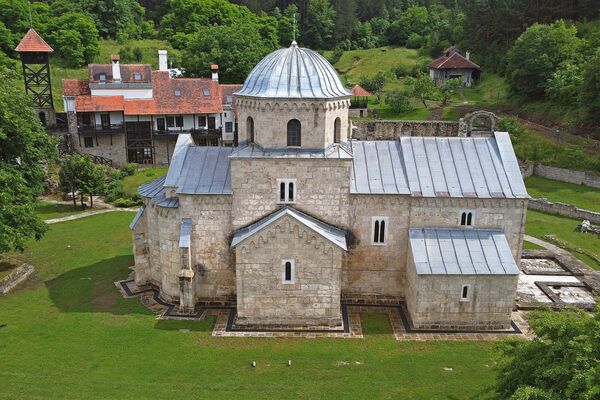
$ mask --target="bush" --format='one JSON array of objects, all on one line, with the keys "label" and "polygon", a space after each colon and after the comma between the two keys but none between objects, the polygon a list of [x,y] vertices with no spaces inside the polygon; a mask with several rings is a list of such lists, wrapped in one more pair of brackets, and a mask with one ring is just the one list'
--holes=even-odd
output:
[{"label": "bush", "polygon": [[141,199],[137,201],[127,198],[119,198],[112,202],[113,206],[120,207],[132,207],[141,205],[142,203]]},{"label": "bush", "polygon": [[137,164],[133,163],[125,163],[121,168],[121,175],[122,177],[131,176],[136,172],[137,168]]},{"label": "bush", "polygon": [[143,53],[141,48],[139,47],[135,47],[133,50],[133,57],[136,62],[141,62],[143,58]]},{"label": "bush", "polygon": [[119,198],[126,196],[124,190],[122,182],[120,179],[114,179],[114,175],[112,179],[108,185],[105,198],[107,202],[111,203],[115,201]]},{"label": "bush", "polygon": [[412,49],[417,49],[423,46],[423,37],[417,33],[413,32],[409,36],[406,42],[406,47]]},{"label": "bush", "polygon": [[345,52],[340,47],[336,47],[333,51],[328,61],[333,65],[333,64],[337,63],[343,54]]},{"label": "bush", "polygon": [[399,79],[406,76],[411,76],[413,73],[413,66],[408,65],[404,64],[398,64],[391,69],[391,71],[397,79]]},{"label": "bush", "polygon": [[408,111],[411,109],[410,98],[406,92],[402,90],[394,90],[387,93],[385,97],[386,102],[394,112],[399,113]]}]

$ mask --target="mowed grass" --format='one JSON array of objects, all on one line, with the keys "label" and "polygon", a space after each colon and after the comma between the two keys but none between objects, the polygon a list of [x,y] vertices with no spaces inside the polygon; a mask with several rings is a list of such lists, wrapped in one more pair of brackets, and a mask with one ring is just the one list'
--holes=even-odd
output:
[{"label": "mowed grass", "polygon": [[[44,220],[52,219],[77,214],[84,211],[79,208],[74,210],[72,204],[59,204],[42,201],[38,201],[35,206],[35,209],[38,215]],[[78,202],[78,208],[80,205]]]},{"label": "mowed grass", "polygon": [[124,190],[128,195],[132,195],[137,193],[139,186],[143,184],[151,181],[167,173],[168,167],[152,167],[148,168],[139,168],[133,175],[123,178],[123,186]]},{"label": "mowed grass", "polygon": [[529,194],[535,198],[546,198],[553,202],[558,202],[575,205],[580,208],[587,209],[593,211],[600,212],[600,189],[587,186],[569,183],[553,180],[534,175],[524,180]]},{"label": "mowed grass", "polygon": [[528,210],[525,233],[540,239],[549,241],[544,237],[547,235],[552,235],[565,244],[571,253],[594,269],[600,270],[600,264],[586,254],[587,253],[600,257],[600,236],[590,233],[581,233],[577,228],[581,221],[574,219]]},{"label": "mowed grass", "polygon": [[[210,336],[213,322],[159,321],[135,299],[123,299],[112,282],[128,277],[133,260],[131,253],[131,234],[127,226],[134,214],[130,212],[115,212],[52,225],[42,241],[29,243],[26,252],[17,256],[36,265],[38,273],[27,286],[0,299],[0,324],[7,324],[0,331],[0,380],[2,384],[0,398],[111,398],[128,399],[185,397],[219,399],[244,398],[283,398],[423,399],[478,398],[495,376],[490,366],[494,363],[493,344],[488,342],[396,342],[391,336],[387,319],[379,314],[366,315],[364,319],[367,335],[365,340],[236,338],[214,338]],[[292,360],[292,367],[287,367],[287,360]],[[249,365],[256,360],[256,369]]]}]

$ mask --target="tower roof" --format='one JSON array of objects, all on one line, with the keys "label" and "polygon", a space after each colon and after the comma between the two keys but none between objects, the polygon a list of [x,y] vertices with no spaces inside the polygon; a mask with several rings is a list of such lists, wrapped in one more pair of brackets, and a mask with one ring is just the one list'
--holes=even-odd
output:
[{"label": "tower roof", "polygon": [[351,96],[351,92],[346,89],[341,82],[338,75],[333,67],[323,56],[312,50],[298,47],[295,41],[290,47],[277,50],[269,54],[255,66],[248,76],[242,88],[236,95],[266,98],[301,98],[324,99]]},{"label": "tower roof", "polygon": [[15,51],[20,52],[37,52],[50,53],[55,52],[34,29],[30,28],[26,34],[20,42],[15,49]]}]

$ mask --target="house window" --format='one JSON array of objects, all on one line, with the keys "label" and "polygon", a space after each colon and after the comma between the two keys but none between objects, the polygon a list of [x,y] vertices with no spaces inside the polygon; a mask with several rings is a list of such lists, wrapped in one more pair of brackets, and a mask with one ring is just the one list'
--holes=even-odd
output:
[{"label": "house window", "polygon": [[460,225],[463,226],[472,226],[473,224],[473,212],[471,211],[462,211],[460,215]]},{"label": "house window", "polygon": [[231,104],[233,103],[233,97],[231,96],[226,96],[226,104],[232,105]]},{"label": "house window", "polygon": [[301,147],[301,125],[300,121],[296,119],[293,119],[288,122],[287,127],[287,146],[292,147]]},{"label": "house window", "polygon": [[101,83],[105,83],[107,79],[107,75],[105,74],[100,74],[99,76],[99,80]]},{"label": "house window", "polygon": [[203,89],[203,95],[206,96],[210,96],[210,90],[208,88],[204,88],[206,89]]},{"label": "house window", "polygon": [[294,283],[295,261],[296,260],[290,259],[286,260],[282,260],[282,283],[286,284],[290,284]]},{"label": "house window", "polygon": [[279,196],[279,203],[294,203],[296,198],[295,194],[296,190],[296,179],[278,179],[277,184],[278,182]]},{"label": "house window", "polygon": [[198,123],[199,127],[203,128],[206,127],[207,123],[206,123],[207,121],[206,116],[199,116],[198,119]]},{"label": "house window", "polygon": [[140,81],[141,79],[141,74],[139,73],[134,73],[134,80],[136,81]]},{"label": "house window", "polygon": [[93,137],[84,137],[84,146],[85,148],[89,148],[94,147]]},{"label": "house window", "polygon": [[470,301],[471,297],[471,285],[469,284],[464,284],[463,286],[462,284],[461,290],[460,301],[462,302],[466,302]]},{"label": "house window", "polygon": [[184,125],[183,120],[183,116],[176,116],[175,119],[175,123],[176,127],[183,127]]},{"label": "house window", "polygon": [[181,91],[178,89],[176,89],[174,93],[176,97],[180,97],[181,95]]},{"label": "house window", "polygon": [[387,243],[388,218],[386,217],[377,216],[372,218],[372,229],[371,236],[373,245],[383,245]]},{"label": "house window", "polygon": [[175,118],[172,116],[168,116],[166,117],[167,127],[174,127],[175,125]]},{"label": "house window", "polygon": [[233,123],[231,122],[226,122],[225,125],[225,130],[228,134],[229,133],[233,131]]}]

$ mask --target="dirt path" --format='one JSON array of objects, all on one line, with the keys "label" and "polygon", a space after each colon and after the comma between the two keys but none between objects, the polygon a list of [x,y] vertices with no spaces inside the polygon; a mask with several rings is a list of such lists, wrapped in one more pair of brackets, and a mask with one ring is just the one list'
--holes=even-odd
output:
[{"label": "dirt path", "polygon": [[438,121],[442,119],[443,113],[443,108],[439,107],[431,109],[431,112],[427,119],[427,120],[434,121]]},{"label": "dirt path", "polygon": [[111,212],[122,211],[138,211],[138,208],[112,208],[108,209],[94,210],[86,211],[81,213],[63,217],[44,220],[45,224],[52,224],[74,220],[87,217],[89,216],[103,214]]}]

